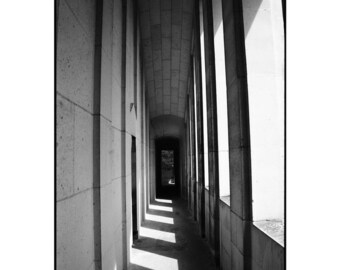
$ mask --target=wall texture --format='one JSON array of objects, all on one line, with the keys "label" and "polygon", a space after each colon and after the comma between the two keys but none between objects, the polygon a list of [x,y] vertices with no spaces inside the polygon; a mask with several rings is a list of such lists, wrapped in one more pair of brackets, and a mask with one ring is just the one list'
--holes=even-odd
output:
[{"label": "wall texture", "polygon": [[[139,29],[134,17],[134,1],[109,0],[95,1],[61,0],[58,5],[57,48],[57,175],[56,183],[57,195],[57,269],[127,269],[129,262],[129,248],[132,242],[131,179],[131,146],[132,136],[136,137],[137,159],[137,183],[139,191],[146,187],[146,170],[149,158],[146,118],[148,108],[146,103],[139,45]],[[139,204],[138,221],[139,225],[148,199],[138,196]]]}]

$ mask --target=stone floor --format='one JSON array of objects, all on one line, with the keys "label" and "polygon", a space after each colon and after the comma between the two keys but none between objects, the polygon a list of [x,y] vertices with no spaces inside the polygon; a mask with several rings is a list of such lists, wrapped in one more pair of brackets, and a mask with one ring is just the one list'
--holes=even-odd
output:
[{"label": "stone floor", "polygon": [[150,208],[146,216],[146,220],[142,225],[139,239],[135,241],[131,251],[131,269],[136,270],[201,270],[216,270],[213,257],[210,252],[207,243],[200,237],[197,224],[193,219],[187,210],[185,202],[180,199],[156,199],[156,201],[150,204]]}]

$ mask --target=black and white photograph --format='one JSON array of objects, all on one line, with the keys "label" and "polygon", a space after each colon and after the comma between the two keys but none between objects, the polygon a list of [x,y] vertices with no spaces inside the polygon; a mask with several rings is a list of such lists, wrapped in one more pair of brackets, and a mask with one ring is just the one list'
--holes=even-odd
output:
[{"label": "black and white photograph", "polygon": [[[4,103],[1,113],[5,118],[1,141],[5,152],[2,207],[3,219],[5,269],[106,270],[251,270],[338,269],[337,247],[340,240],[339,197],[339,133],[340,101],[328,92],[339,92],[337,81],[339,69],[328,62],[338,63],[340,42],[329,38],[339,36],[330,25],[336,25],[336,16],[319,17],[308,13],[307,4],[297,4],[283,0],[55,0],[48,3],[37,1],[36,15],[29,12],[30,3],[24,3],[16,17],[7,14],[0,24],[14,24],[6,31],[1,57],[7,61],[4,70]],[[25,25],[25,13],[32,18]],[[327,48],[320,48],[317,42],[325,43]],[[24,21],[13,23],[19,17]]]},{"label": "black and white photograph", "polygon": [[94,1],[58,0],[57,4],[56,55],[56,244],[56,270],[88,269],[179,270],[240,269],[285,270],[285,203],[285,39],[284,0],[227,0],[106,0]]}]

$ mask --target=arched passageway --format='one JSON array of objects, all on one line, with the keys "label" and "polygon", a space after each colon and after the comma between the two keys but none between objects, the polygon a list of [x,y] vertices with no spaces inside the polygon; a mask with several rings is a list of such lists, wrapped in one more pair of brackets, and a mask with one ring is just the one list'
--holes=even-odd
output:
[{"label": "arched passageway", "polygon": [[57,237],[57,270],[80,269],[112,270],[129,269],[175,269],[237,269],[280,270],[285,269],[284,220],[284,23],[281,0],[242,1],[232,0],[92,0],[86,1],[58,0],[56,4],[57,85],[56,97],[57,121],[57,177],[56,181]]}]

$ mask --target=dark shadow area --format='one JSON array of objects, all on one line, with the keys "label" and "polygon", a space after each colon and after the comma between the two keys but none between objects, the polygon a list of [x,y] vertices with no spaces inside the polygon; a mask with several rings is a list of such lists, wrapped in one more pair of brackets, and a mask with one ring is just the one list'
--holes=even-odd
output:
[{"label": "dark shadow area", "polygon": [[180,191],[180,172],[179,165],[180,167],[179,146],[179,141],[177,138],[165,137],[156,140],[156,196],[159,198],[170,198],[179,197]]},{"label": "dark shadow area", "polygon": [[165,270],[169,269],[178,270],[216,270],[214,259],[205,240],[200,237],[198,226],[189,212],[186,207],[186,202],[177,196],[171,196],[168,193],[166,197],[159,197],[149,205],[149,209],[146,214],[146,218],[141,227],[139,239],[135,241],[132,250],[131,258],[132,260],[131,269],[140,269]]}]

